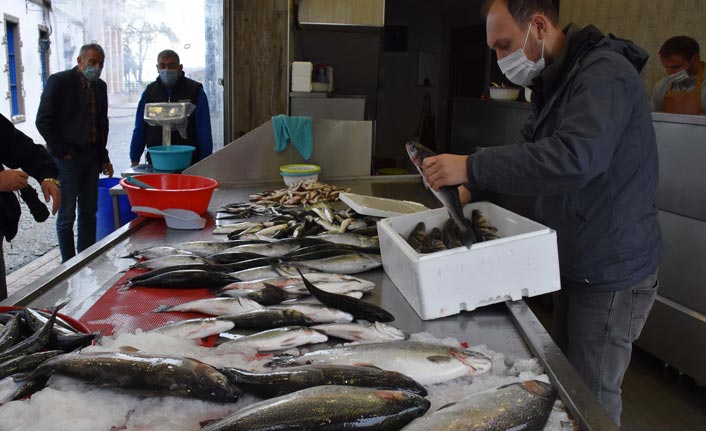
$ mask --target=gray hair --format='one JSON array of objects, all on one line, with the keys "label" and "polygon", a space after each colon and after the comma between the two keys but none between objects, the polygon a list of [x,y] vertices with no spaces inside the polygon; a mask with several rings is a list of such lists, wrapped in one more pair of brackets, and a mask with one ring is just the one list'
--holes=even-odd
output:
[{"label": "gray hair", "polygon": [[91,50],[95,51],[100,54],[104,59],[105,57],[105,53],[103,49],[99,44],[95,43],[89,43],[91,44],[86,44],[81,47],[79,53],[79,57],[83,58],[87,53],[87,52]]}]

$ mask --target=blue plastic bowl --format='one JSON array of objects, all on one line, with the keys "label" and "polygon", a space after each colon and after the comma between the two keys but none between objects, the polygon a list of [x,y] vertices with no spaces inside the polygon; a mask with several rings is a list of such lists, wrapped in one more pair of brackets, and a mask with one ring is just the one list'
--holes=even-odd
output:
[{"label": "blue plastic bowl", "polygon": [[193,152],[195,151],[195,147],[184,145],[172,145],[168,146],[158,146],[146,148],[151,157],[152,163],[154,168],[161,171],[180,171],[190,166]]}]

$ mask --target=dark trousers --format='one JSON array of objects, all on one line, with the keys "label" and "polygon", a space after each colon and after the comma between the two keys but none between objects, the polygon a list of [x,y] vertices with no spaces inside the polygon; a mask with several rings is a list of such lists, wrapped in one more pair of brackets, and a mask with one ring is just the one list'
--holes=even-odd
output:
[{"label": "dark trousers", "polygon": [[657,272],[651,275],[630,288],[615,292],[597,292],[586,289],[564,289],[554,294],[554,331],[556,342],[617,425],[620,426],[620,417],[622,409],[621,386],[625,372],[629,366],[633,342],[639,337],[656,296],[658,285]]},{"label": "dark trousers", "polygon": [[2,248],[4,239],[2,234],[0,231],[0,301],[6,299],[7,297],[6,271],[4,259],[4,252]]},{"label": "dark trousers", "polygon": [[[59,174],[61,197],[56,226],[59,246],[63,263],[92,245],[96,242],[96,221],[98,190],[98,181],[99,175],[96,163],[77,163],[72,159],[66,160],[54,158],[60,173]],[[77,240],[75,246],[73,226],[77,219]]]}]

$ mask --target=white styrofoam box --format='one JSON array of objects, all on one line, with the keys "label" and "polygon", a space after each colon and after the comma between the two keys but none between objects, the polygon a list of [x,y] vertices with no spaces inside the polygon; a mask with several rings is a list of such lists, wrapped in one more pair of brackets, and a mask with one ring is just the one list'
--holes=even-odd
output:
[{"label": "white styrofoam box", "polygon": [[313,68],[313,64],[310,62],[296,62],[296,61],[292,63],[292,75],[293,77],[297,76],[308,77],[310,78],[312,76]]},{"label": "white styrofoam box", "polygon": [[389,218],[379,221],[377,225],[384,270],[419,316],[424,320],[435,319],[506,300],[514,300],[560,290],[559,263],[555,231],[540,224],[488,202],[478,202],[464,206],[464,215],[469,218],[473,209],[477,209],[498,229],[499,239],[473,244],[470,249],[463,247],[427,254],[417,253],[405,240],[419,221],[424,221],[428,232],[435,227],[441,228],[449,217],[447,210],[442,208]]},{"label": "white styrofoam box", "polygon": [[296,92],[312,92],[312,82],[310,77],[308,78],[292,77],[292,84],[291,91]]}]

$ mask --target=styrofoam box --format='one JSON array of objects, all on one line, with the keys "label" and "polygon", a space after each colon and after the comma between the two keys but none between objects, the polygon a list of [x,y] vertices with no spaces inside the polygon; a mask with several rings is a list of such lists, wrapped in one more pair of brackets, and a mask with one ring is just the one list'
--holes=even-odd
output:
[{"label": "styrofoam box", "polygon": [[427,254],[418,253],[405,241],[417,223],[424,221],[428,232],[435,227],[441,228],[449,217],[447,210],[442,208],[389,218],[379,221],[377,225],[384,270],[423,321],[456,314],[462,311],[507,300],[514,300],[560,290],[560,281],[556,231],[488,202],[478,202],[464,206],[464,216],[469,217],[473,209],[477,209],[498,229],[499,239],[473,244],[470,249],[463,247]]}]

